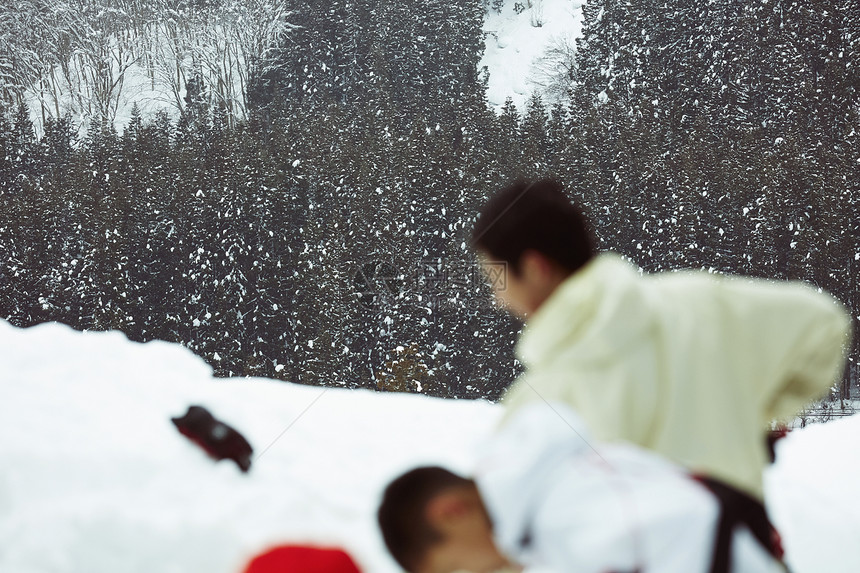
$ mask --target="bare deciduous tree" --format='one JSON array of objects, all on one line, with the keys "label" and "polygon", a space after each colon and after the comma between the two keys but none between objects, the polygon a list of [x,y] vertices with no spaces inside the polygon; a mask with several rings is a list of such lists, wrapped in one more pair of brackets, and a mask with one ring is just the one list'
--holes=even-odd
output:
[{"label": "bare deciduous tree", "polygon": [[561,101],[566,101],[573,85],[575,74],[575,58],[576,48],[574,36],[558,36],[551,40],[545,52],[535,63],[529,78],[530,82],[537,87],[545,100],[551,104]]},{"label": "bare deciduous tree", "polygon": [[0,9],[0,98],[10,102],[25,102],[40,108],[43,123],[48,116],[60,117],[67,114],[83,118],[98,118],[114,123],[120,109],[131,104],[127,86],[130,81],[149,81],[151,99],[161,99],[162,104],[182,114],[187,84],[191,76],[200,75],[206,91],[227,113],[229,120],[243,117],[247,111],[246,95],[249,77],[256,70],[267,65],[269,51],[281,41],[291,28],[288,20],[290,13],[277,0],[226,0],[204,3],[188,0],[8,0]]}]

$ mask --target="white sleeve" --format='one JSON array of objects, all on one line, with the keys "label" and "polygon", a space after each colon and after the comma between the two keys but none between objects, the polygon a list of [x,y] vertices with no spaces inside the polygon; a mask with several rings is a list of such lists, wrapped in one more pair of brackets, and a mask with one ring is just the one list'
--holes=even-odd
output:
[{"label": "white sleeve", "polygon": [[703,573],[707,568],[719,509],[713,497],[675,465],[650,452],[628,444],[598,444],[592,441],[581,419],[564,404],[537,401],[522,408],[488,442],[474,477],[494,525],[494,537],[501,550],[523,565],[551,567],[581,573],[594,573],[639,568],[667,573]]},{"label": "white sleeve", "polygon": [[563,404],[536,401],[522,407],[510,418],[506,419],[498,430],[483,446],[474,477],[494,525],[494,535],[501,549],[515,558],[521,551],[521,542],[549,484],[552,470],[562,460],[593,450],[590,437],[581,418]]}]

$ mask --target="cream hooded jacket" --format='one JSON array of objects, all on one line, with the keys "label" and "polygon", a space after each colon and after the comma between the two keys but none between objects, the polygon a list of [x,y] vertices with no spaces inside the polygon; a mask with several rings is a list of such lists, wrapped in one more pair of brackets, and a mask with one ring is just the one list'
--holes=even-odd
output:
[{"label": "cream hooded jacket", "polygon": [[800,283],[744,279],[693,271],[644,275],[615,254],[601,254],[561,285],[530,318],[516,350],[527,371],[503,396],[509,413],[534,400],[562,401],[581,414],[598,441],[626,440],[655,451],[696,472],[716,477],[761,499],[762,495],[762,472],[767,460],[765,432],[771,420],[791,418],[805,403],[826,393],[839,377],[844,366],[843,348],[848,342],[850,321],[842,306],[832,297]]}]

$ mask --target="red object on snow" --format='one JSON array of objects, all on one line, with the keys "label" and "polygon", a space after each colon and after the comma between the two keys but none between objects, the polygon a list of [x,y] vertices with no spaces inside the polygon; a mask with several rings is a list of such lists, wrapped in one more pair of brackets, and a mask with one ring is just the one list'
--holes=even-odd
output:
[{"label": "red object on snow", "polygon": [[362,573],[350,556],[343,550],[336,548],[325,548],[305,546],[277,546],[253,558],[245,569],[243,573]]}]

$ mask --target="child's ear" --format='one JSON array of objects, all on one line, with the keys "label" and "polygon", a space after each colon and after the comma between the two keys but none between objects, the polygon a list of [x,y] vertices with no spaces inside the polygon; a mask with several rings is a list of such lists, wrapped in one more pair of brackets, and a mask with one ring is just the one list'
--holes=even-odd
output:
[{"label": "child's ear", "polygon": [[521,275],[528,278],[537,279],[550,275],[554,270],[552,262],[547,257],[537,250],[531,249],[527,249],[521,254],[519,265]]},{"label": "child's ear", "polygon": [[443,528],[464,515],[469,509],[468,501],[462,493],[455,490],[451,490],[438,494],[428,501],[426,508],[426,516],[429,523],[436,528]]}]

